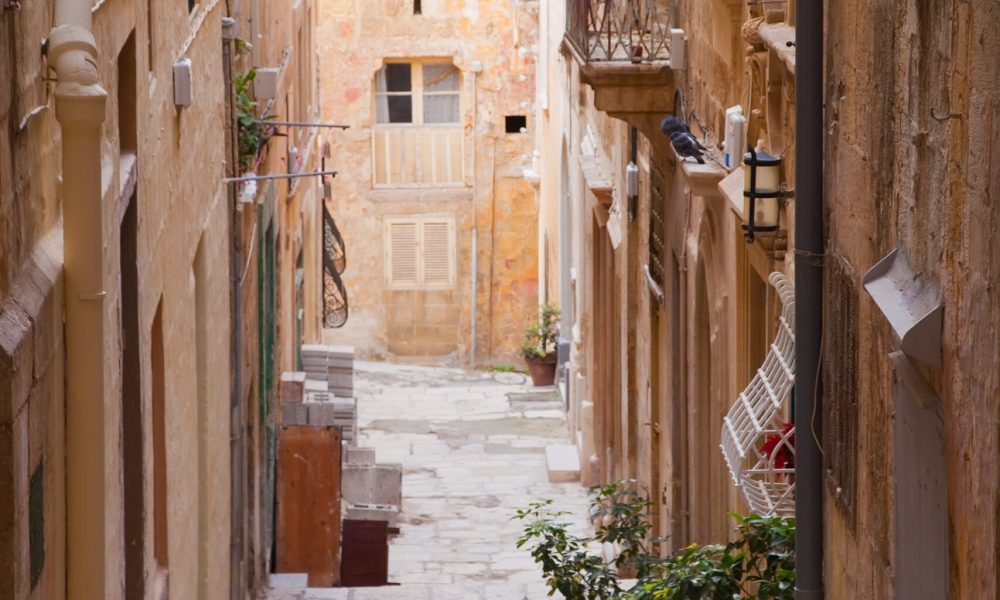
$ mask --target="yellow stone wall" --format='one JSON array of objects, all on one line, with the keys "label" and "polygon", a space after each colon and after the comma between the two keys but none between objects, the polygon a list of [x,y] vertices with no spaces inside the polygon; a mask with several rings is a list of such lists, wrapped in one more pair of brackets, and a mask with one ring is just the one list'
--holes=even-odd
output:
[{"label": "yellow stone wall", "polygon": [[[320,2],[320,28],[317,34],[324,120],[350,124],[350,130],[328,134],[334,152],[330,162],[339,172],[333,184],[333,213],[347,245],[348,266],[344,276],[352,314],[345,328],[324,334],[330,342],[354,345],[360,356],[444,361],[466,365],[472,358],[472,230],[477,230],[476,363],[515,362],[525,327],[535,315],[538,295],[536,191],[523,178],[522,169],[530,164],[533,147],[534,55],[537,42],[537,4],[530,2],[444,0],[423,2],[422,15],[412,15],[412,3],[399,0],[362,1],[324,0]],[[461,186],[447,189],[373,190],[372,141],[375,75],[385,59],[451,58],[460,71],[465,180]],[[398,292],[386,290],[383,259],[382,226],[385,217],[419,214],[453,214],[456,223],[457,283],[445,292]],[[504,134],[505,115],[526,115],[529,133]],[[479,61],[482,71],[475,74],[473,64]]]}]

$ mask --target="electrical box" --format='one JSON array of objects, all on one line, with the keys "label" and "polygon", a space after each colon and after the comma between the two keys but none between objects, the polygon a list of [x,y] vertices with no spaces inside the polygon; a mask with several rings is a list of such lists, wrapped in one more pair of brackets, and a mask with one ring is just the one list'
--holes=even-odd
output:
[{"label": "electrical box", "polygon": [[192,63],[190,58],[184,58],[173,64],[174,102],[175,106],[182,107],[190,106],[193,102]]},{"label": "electrical box", "polygon": [[669,63],[672,70],[684,70],[686,54],[686,36],[683,29],[675,28],[670,29],[670,46]]},{"label": "electrical box", "polygon": [[256,69],[254,81],[254,95],[257,100],[262,101],[272,100],[277,96],[279,73],[279,69],[272,67],[262,67]]},{"label": "electrical box", "polygon": [[726,109],[725,118],[725,135],[723,161],[726,168],[731,170],[740,167],[742,163],[743,153],[746,146],[746,119],[743,115],[742,107],[738,105]]},{"label": "electrical box", "polygon": [[639,196],[639,170],[637,165],[630,161],[626,168],[626,196],[630,198]]}]

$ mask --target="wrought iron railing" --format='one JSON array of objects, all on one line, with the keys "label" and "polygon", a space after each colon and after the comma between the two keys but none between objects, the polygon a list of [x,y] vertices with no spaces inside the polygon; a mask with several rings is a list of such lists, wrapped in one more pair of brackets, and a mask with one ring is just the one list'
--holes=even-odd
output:
[{"label": "wrought iron railing", "polygon": [[346,251],[343,239],[329,210],[324,202],[323,208],[323,323],[326,328],[340,328],[348,321],[348,302],[346,289],[340,276],[346,267]]},{"label": "wrought iron railing", "polygon": [[567,37],[586,62],[615,61],[646,62],[665,61],[669,59],[669,13],[664,0],[567,0]]}]

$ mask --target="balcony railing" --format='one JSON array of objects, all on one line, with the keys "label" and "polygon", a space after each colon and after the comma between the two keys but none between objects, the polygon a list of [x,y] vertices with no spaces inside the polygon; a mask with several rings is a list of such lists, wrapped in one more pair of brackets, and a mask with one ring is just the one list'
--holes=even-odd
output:
[{"label": "balcony railing", "polygon": [[650,63],[669,60],[669,42],[670,32],[668,11],[663,0],[567,0],[567,38],[586,62],[605,62],[618,61]]}]

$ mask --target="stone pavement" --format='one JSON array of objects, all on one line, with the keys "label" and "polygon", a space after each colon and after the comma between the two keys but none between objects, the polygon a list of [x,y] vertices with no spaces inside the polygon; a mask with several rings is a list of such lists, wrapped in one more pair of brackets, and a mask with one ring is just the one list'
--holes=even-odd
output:
[{"label": "stone pavement", "polygon": [[586,527],[587,495],[578,482],[550,484],[546,476],[544,446],[568,441],[562,404],[554,392],[532,388],[520,375],[360,362],[356,364],[355,392],[358,402],[360,445],[376,448],[378,462],[397,462],[403,465],[403,504],[400,520],[401,534],[390,541],[389,580],[401,585],[377,588],[273,589],[264,596],[270,600],[381,600],[541,600],[548,597],[541,573],[526,550],[518,550],[515,545],[523,524],[510,520],[515,510],[534,500],[552,498],[556,509],[571,513],[572,526],[581,533]]}]

